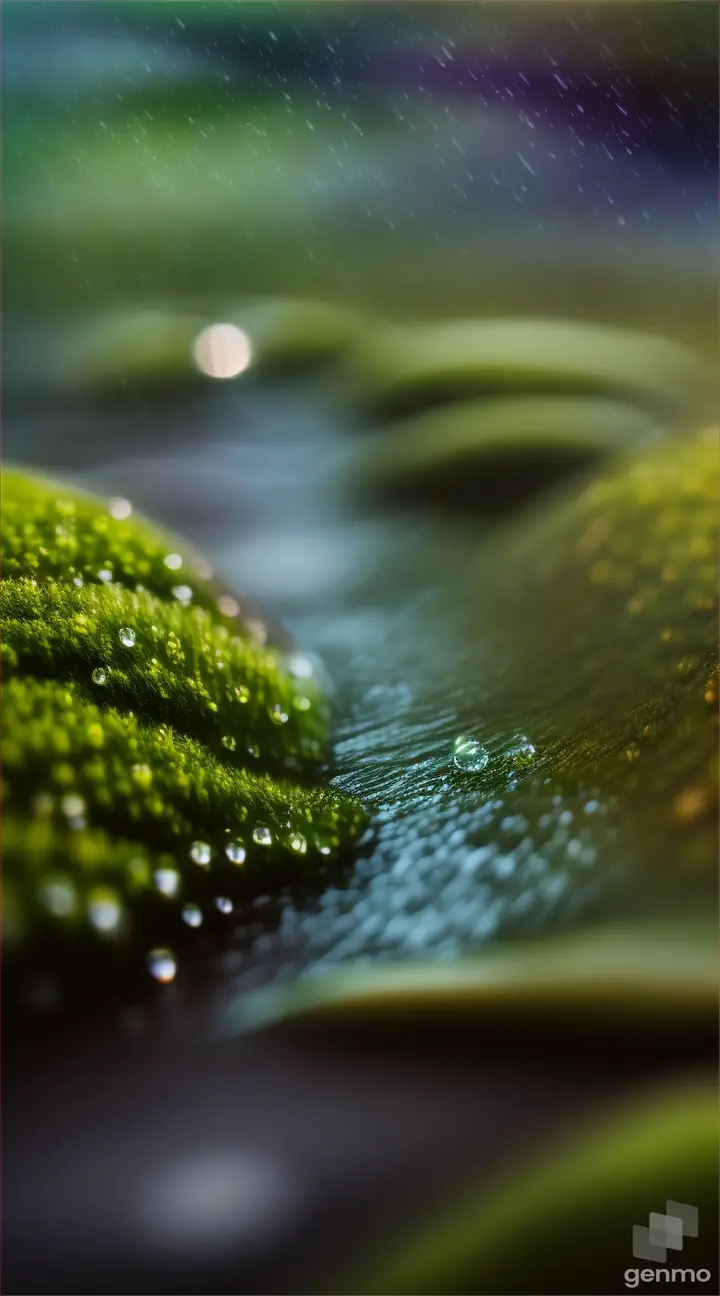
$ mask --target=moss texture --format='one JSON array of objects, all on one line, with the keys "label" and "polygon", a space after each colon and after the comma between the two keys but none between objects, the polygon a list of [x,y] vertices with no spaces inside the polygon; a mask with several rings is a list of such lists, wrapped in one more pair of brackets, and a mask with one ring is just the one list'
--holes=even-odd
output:
[{"label": "moss texture", "polygon": [[170,974],[157,949],[175,954],[197,928],[230,921],[234,906],[248,898],[287,887],[311,886],[348,852],[365,822],[359,802],[322,786],[330,715],[311,662],[296,653],[289,638],[220,586],[208,566],[174,540],[134,517],[127,500],[100,501],[7,469],[3,475],[3,648],[5,730],[4,925],[6,953],[29,967],[74,968],[82,979],[91,963],[145,966],[160,980]]}]

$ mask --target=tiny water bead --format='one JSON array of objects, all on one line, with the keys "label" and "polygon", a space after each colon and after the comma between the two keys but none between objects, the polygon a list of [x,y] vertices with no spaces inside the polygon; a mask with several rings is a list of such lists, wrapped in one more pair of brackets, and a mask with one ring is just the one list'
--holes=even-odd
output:
[{"label": "tiny water bead", "polygon": [[246,859],[246,850],[242,843],[238,841],[231,841],[225,848],[225,853],[229,861],[236,865],[242,865]]},{"label": "tiny water bead", "polygon": [[280,704],[276,704],[271,708],[270,717],[274,724],[279,725],[285,724],[289,718],[288,714]]},{"label": "tiny water bead", "polygon": [[463,772],[478,773],[485,769],[490,759],[488,750],[476,739],[464,735],[456,738],[453,744],[452,755],[454,765]]},{"label": "tiny water bead", "polygon": [[135,645],[136,639],[135,631],[129,627],[122,627],[119,633],[119,638],[120,642],[124,647],[131,648]]},{"label": "tiny water bead", "polygon": [[179,585],[172,588],[171,592],[176,599],[183,604],[187,605],[193,600],[193,589],[187,585]]},{"label": "tiny water bead", "polygon": [[181,555],[176,553],[170,553],[164,559],[164,565],[169,569],[174,571],[182,568],[183,562]]},{"label": "tiny water bead", "polygon": [[115,497],[109,500],[108,510],[112,518],[116,520],[125,520],[133,513],[133,505],[126,499],[119,497]]},{"label": "tiny water bead", "polygon": [[203,841],[196,841],[191,844],[190,853],[191,860],[196,864],[202,867],[206,867],[210,865],[212,858],[212,849],[210,845]]},{"label": "tiny water bead", "polygon": [[112,890],[100,888],[90,893],[88,900],[88,915],[91,925],[98,931],[102,933],[113,933],[119,928],[122,917],[122,908],[118,898]]},{"label": "tiny water bead", "polygon": [[195,904],[190,903],[184,906],[182,910],[182,919],[189,927],[194,928],[200,927],[203,921],[203,917],[201,909]]},{"label": "tiny water bead", "polygon": [[305,854],[307,851],[307,840],[301,833],[293,833],[289,840],[290,847],[296,854]]},{"label": "tiny water bead", "polygon": [[265,825],[258,824],[254,829],[252,834],[253,840],[256,844],[266,847],[271,845],[273,840],[272,833],[269,827]]},{"label": "tiny water bead", "polygon": [[219,912],[223,914],[230,914],[233,910],[233,904],[231,899],[227,897],[217,897],[215,901],[215,905]]},{"label": "tiny water bead", "polygon": [[236,701],[243,705],[248,703],[250,696],[250,691],[248,687],[244,685],[236,685],[233,690],[233,695]]},{"label": "tiny water bead", "polygon": [[99,667],[92,671],[91,678],[94,683],[98,685],[102,685],[105,684],[107,678],[106,671]]},{"label": "tiny water bead", "polygon": [[154,980],[161,984],[167,984],[173,981],[177,972],[177,962],[174,952],[167,948],[154,948],[147,954],[147,968]]},{"label": "tiny water bead", "polygon": [[175,869],[167,867],[156,870],[154,877],[154,882],[159,892],[169,898],[175,898],[179,893],[181,885],[181,878],[179,872]]},{"label": "tiny water bead", "polygon": [[62,875],[50,875],[41,881],[38,888],[41,902],[46,911],[56,917],[66,918],[76,914],[78,907],[78,899],[76,889],[71,879]]},{"label": "tiny water bead", "polygon": [[513,767],[518,769],[528,767],[534,764],[537,755],[535,746],[530,740],[523,736],[513,743],[509,750],[508,755],[510,761]]}]

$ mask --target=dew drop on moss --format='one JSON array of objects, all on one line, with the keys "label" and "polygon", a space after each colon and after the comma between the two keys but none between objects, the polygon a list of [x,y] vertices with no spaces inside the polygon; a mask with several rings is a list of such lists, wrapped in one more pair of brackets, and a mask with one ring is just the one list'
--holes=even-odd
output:
[{"label": "dew drop on moss", "polygon": [[196,841],[192,843],[190,850],[190,857],[193,862],[203,867],[207,867],[210,864],[212,856],[212,850],[209,844],[202,841]]},{"label": "dew drop on moss", "polygon": [[122,645],[128,648],[134,647],[136,638],[134,630],[129,627],[122,627],[119,633],[119,639]]},{"label": "dew drop on moss", "polygon": [[476,739],[466,736],[459,736],[453,744],[453,762],[457,768],[465,772],[478,773],[485,769],[489,760],[489,754],[486,748]]},{"label": "dew drop on moss", "polygon": [[241,865],[245,862],[246,856],[246,850],[240,841],[233,841],[228,843],[225,849],[225,853],[229,861],[236,865]]},{"label": "dew drop on moss", "polygon": [[160,984],[168,984],[175,978],[177,970],[177,964],[175,956],[172,950],[165,948],[155,948],[150,951],[147,957],[147,966],[151,976]]},{"label": "dew drop on moss", "polygon": [[154,882],[156,887],[159,892],[169,898],[174,898],[179,892],[181,880],[179,872],[171,868],[161,868],[156,871],[154,875]]},{"label": "dew drop on moss", "polygon": [[189,926],[193,928],[197,928],[202,924],[203,918],[202,912],[198,906],[194,904],[188,904],[183,907],[182,914],[183,921]]},{"label": "dew drop on moss", "polygon": [[264,825],[258,824],[253,831],[253,841],[257,844],[263,846],[270,846],[272,843],[272,834],[270,828]]},{"label": "dew drop on moss", "polygon": [[91,677],[93,682],[98,685],[102,685],[105,684],[107,676],[105,670],[99,667],[94,669]]}]

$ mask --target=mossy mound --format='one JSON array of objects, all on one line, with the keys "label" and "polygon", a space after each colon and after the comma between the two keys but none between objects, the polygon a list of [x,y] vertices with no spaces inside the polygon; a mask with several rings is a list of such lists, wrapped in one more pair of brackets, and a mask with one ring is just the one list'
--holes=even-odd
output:
[{"label": "mossy mound", "polygon": [[328,737],[328,708],[310,662],[295,652],[289,637],[219,585],[208,566],[171,538],[134,517],[126,500],[101,501],[6,469],[3,476],[4,751],[4,924],[6,957],[27,969],[45,968],[86,980],[91,967],[146,968],[161,981],[195,928],[231,922],[234,906],[256,895],[313,886],[349,851],[365,820],[359,802],[321,785]]}]

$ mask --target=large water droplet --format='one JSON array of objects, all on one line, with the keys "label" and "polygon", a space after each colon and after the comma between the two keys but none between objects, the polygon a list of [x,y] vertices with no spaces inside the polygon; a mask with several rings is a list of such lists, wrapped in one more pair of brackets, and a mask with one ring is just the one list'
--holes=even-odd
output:
[{"label": "large water droplet", "polygon": [[188,904],[183,907],[182,914],[183,921],[189,926],[193,928],[197,928],[202,924],[203,918],[202,912],[198,906],[194,904]]},{"label": "large water droplet", "polygon": [[173,553],[167,555],[164,559],[164,565],[171,570],[179,570],[182,566],[182,557],[178,554]]},{"label": "large water droplet", "polygon": [[93,682],[99,685],[103,685],[106,681],[106,671],[99,667],[92,671],[91,677]]},{"label": "large water droplet", "polygon": [[257,844],[263,846],[270,846],[272,843],[272,834],[270,828],[264,825],[257,825],[253,831],[253,841]]},{"label": "large water droplet", "polygon": [[191,844],[190,851],[190,857],[193,862],[203,867],[207,867],[210,863],[212,858],[212,849],[210,845],[202,841],[196,841]]},{"label": "large water droplet", "polygon": [[466,736],[459,736],[453,744],[453,761],[456,767],[464,772],[481,772],[487,766],[489,759],[489,754],[486,748],[476,739]]},{"label": "large water droplet", "polygon": [[248,702],[250,695],[250,691],[248,687],[243,685],[235,686],[234,693],[235,698],[239,703],[244,704]]},{"label": "large water droplet", "polygon": [[228,914],[232,912],[233,908],[232,901],[226,897],[217,897],[215,901],[216,908],[223,914]]},{"label": "large water droplet", "polygon": [[147,966],[150,973],[156,981],[162,984],[167,984],[173,980],[177,971],[177,964],[175,956],[172,950],[165,948],[157,948],[150,951],[147,957]]},{"label": "large water droplet", "polygon": [[305,854],[307,850],[307,842],[305,837],[299,833],[294,833],[290,838],[290,845],[292,850],[299,854]]},{"label": "large water droplet", "polygon": [[119,633],[119,639],[122,645],[128,648],[134,647],[136,638],[134,630],[129,627],[122,627]]},{"label": "large water droplet", "polygon": [[280,704],[275,704],[270,711],[270,718],[272,722],[278,725],[285,724],[288,720],[288,715]]},{"label": "large water droplet", "polygon": [[193,589],[187,585],[184,584],[173,587],[171,591],[174,597],[180,602],[185,605],[189,604],[192,600],[193,596]]},{"label": "large water droplet", "polygon": [[228,843],[225,849],[225,853],[230,862],[237,865],[242,865],[246,858],[246,851],[243,845],[240,841],[233,841]]}]

